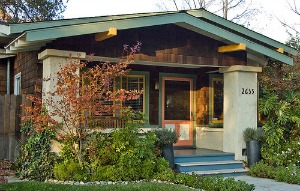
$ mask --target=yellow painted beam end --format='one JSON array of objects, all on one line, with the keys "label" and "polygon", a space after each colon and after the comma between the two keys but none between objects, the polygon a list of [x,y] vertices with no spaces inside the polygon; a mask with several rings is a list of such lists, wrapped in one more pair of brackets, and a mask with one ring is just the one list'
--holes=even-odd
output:
[{"label": "yellow painted beam end", "polygon": [[228,52],[241,51],[246,50],[246,44],[240,43],[241,44],[237,44],[222,46],[218,47],[218,52],[223,53]]},{"label": "yellow painted beam end", "polygon": [[277,52],[284,53],[284,49],[283,48],[280,48],[276,49]]},{"label": "yellow painted beam end", "polygon": [[117,35],[117,28],[109,28],[109,30],[105,32],[97,33],[95,36],[95,41],[102,41],[109,38],[113,37]]}]

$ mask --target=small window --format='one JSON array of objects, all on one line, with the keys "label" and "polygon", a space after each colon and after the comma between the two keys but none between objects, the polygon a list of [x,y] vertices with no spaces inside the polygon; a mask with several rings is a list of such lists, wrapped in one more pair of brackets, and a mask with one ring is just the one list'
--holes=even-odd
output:
[{"label": "small window", "polygon": [[223,122],[223,99],[224,82],[222,77],[220,76],[214,76],[210,78],[211,91],[210,92],[210,106],[211,104],[210,111],[210,122],[214,124],[224,123]]},{"label": "small window", "polygon": [[17,74],[14,76],[14,94],[16,95],[20,95],[21,93],[21,72]]}]

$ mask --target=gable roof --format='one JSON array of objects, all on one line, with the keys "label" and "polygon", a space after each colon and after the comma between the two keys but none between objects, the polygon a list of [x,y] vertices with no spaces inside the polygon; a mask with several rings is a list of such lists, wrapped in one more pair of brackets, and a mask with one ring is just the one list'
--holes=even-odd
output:
[{"label": "gable roof", "polygon": [[[119,30],[144,27],[148,27],[157,25],[174,24],[212,38],[227,44],[237,44],[241,43],[246,44],[249,59],[259,63],[265,61],[265,57],[292,65],[294,60],[288,54],[296,55],[297,51],[291,47],[248,29],[209,12],[203,9],[195,10],[162,12],[119,15],[83,18],[49,21],[30,23],[6,24],[0,23],[0,37],[7,39],[7,43],[2,47],[8,55],[9,54],[33,50],[38,50],[47,43],[59,38],[96,33],[107,31],[110,27],[115,27]],[[284,54],[276,51],[279,48],[284,49]]]}]

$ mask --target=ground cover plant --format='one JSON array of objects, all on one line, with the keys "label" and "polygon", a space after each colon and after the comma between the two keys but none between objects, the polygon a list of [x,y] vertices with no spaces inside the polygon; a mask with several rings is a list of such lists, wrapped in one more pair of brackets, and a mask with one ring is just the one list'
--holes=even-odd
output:
[{"label": "ground cover plant", "polygon": [[132,184],[122,185],[124,184],[106,185],[101,185],[103,186],[95,185],[90,185],[86,186],[78,185],[71,185],[53,184],[41,182],[20,182],[18,183],[11,183],[4,185],[0,185],[0,190],[13,191],[25,190],[28,191],[46,190],[53,191],[75,191],[73,190],[80,191],[151,191],[155,190],[174,191],[188,191],[193,190],[195,189],[184,187],[186,186],[180,185],[175,185],[163,183],[153,183],[147,182]]}]

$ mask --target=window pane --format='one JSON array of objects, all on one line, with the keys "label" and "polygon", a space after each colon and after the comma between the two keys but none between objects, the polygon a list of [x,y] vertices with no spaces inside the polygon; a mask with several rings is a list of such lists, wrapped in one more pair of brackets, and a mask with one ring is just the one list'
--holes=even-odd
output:
[{"label": "window pane", "polygon": [[[126,77],[122,77],[122,86],[121,88],[129,91],[131,90],[135,90],[140,91],[144,90],[144,76],[124,76]],[[124,106],[130,106],[133,110],[137,111],[144,112],[144,103],[143,105],[144,99],[144,91],[143,94],[140,95],[138,99],[132,100],[128,100],[123,102]]]},{"label": "window pane", "polygon": [[165,83],[165,120],[190,120],[190,82],[188,81],[176,81],[166,80]]},{"label": "window pane", "polygon": [[223,80],[219,79],[213,79],[212,84],[213,97],[212,114],[213,119],[211,120],[214,122],[222,122],[223,118]]}]

